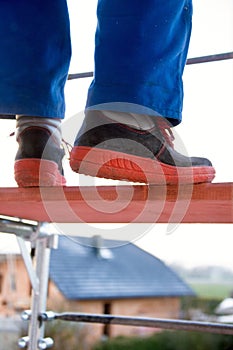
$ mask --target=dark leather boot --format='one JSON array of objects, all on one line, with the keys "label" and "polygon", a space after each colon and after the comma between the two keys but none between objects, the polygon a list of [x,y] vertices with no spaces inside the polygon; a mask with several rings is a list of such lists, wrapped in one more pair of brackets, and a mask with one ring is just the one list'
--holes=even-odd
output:
[{"label": "dark leather boot", "polygon": [[179,153],[175,150],[172,142],[174,139],[169,123],[165,118],[155,117],[155,127],[145,131],[134,129],[126,125],[117,123],[105,117],[101,111],[88,111],[85,118],[82,126],[76,138],[70,157],[70,164],[73,171],[88,175],[112,179],[155,184],[199,183],[212,181],[215,175],[215,171],[210,161],[206,158],[194,157],[188,157]]},{"label": "dark leather boot", "polygon": [[19,147],[15,159],[14,171],[15,175],[15,179],[19,187],[55,186],[63,186],[66,182],[63,175],[62,162],[64,155],[64,150],[56,143],[51,134],[47,129],[33,126],[25,129],[22,133],[18,135],[17,140]]}]

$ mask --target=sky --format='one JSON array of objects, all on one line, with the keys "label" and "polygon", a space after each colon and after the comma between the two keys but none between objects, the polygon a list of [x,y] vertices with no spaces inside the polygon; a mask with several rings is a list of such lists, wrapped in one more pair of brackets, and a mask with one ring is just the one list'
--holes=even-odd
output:
[{"label": "sky", "polygon": [[[176,132],[190,155],[204,156],[211,159],[216,170],[215,182],[233,182],[232,132],[233,128],[233,99],[233,60],[186,66],[183,79],[185,95],[184,99],[183,122],[176,128]],[[172,233],[168,234],[166,225],[158,225],[151,227],[149,231],[136,239],[136,244],[167,262],[179,262],[187,266],[202,264],[212,264],[228,266],[233,268],[232,239],[232,225],[181,224]],[[194,57],[233,51],[233,0],[194,0],[193,28],[188,57]],[[93,0],[84,1],[68,0],[71,24],[72,46],[73,54],[69,73],[79,73],[93,70],[94,37],[96,22],[95,10],[97,1]],[[75,136],[80,124],[79,116],[85,105],[87,91],[91,78],[66,82],[66,101],[67,109],[65,123],[65,127],[72,125],[71,139]],[[1,121],[0,136],[0,148],[6,152],[1,152],[0,159],[2,165],[0,177],[0,187],[15,186],[13,175],[14,158],[17,147],[14,137],[9,137],[15,126],[13,121]],[[77,176],[65,165],[66,176],[68,180],[68,185],[77,185]],[[0,239],[0,250],[11,246],[12,242],[4,239],[4,243]],[[104,232],[111,230],[116,226],[102,225]],[[113,183],[96,179],[95,185]]]}]

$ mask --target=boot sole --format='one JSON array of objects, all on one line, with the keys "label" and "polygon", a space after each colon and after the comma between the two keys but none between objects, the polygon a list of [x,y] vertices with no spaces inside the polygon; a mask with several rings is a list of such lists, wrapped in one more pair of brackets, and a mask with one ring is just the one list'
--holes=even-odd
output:
[{"label": "boot sole", "polygon": [[109,150],[80,146],[74,146],[71,152],[70,159],[70,165],[73,171],[83,174],[93,176],[110,179],[152,184],[179,184],[198,183],[211,182],[215,176],[215,171],[213,167],[209,166],[185,167],[177,167],[165,164],[160,162],[155,159],[146,158]]},{"label": "boot sole", "polygon": [[61,186],[65,186],[66,182],[65,178],[61,174],[56,163],[52,161],[47,160],[35,159],[24,159],[15,161],[14,167],[14,171],[15,179],[19,187],[40,187]]}]

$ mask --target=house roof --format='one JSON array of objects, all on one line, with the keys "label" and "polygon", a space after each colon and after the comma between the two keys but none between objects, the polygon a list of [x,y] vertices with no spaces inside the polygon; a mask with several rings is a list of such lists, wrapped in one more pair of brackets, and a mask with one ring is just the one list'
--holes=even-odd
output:
[{"label": "house roof", "polygon": [[[67,299],[72,300],[109,299],[131,298],[138,297],[164,297],[194,295],[194,291],[173,271],[160,260],[131,243],[123,242],[120,246],[118,241],[102,240],[102,248],[97,248],[96,244],[91,239],[63,236],[59,236],[59,245],[57,250],[52,250],[51,254],[50,269],[50,277],[61,292]],[[103,248],[107,246],[113,248]]]}]

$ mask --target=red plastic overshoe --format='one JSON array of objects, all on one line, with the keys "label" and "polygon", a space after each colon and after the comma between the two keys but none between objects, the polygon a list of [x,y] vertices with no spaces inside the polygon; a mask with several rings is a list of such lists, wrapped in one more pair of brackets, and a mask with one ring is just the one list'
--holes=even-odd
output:
[{"label": "red plastic overshoe", "polygon": [[198,183],[211,182],[215,176],[215,171],[213,167],[209,166],[181,167],[177,167],[165,164],[160,162],[155,159],[145,158],[133,155],[104,149],[81,146],[74,146],[71,152],[70,159],[70,165],[72,170],[81,174],[117,180],[124,180],[134,182],[153,184],[177,184]]},{"label": "red plastic overshoe", "polygon": [[65,186],[66,182],[65,178],[59,171],[57,163],[48,160],[36,159],[31,158],[29,159],[16,160],[14,165],[14,169],[15,179],[19,187],[40,187],[61,186]]}]

